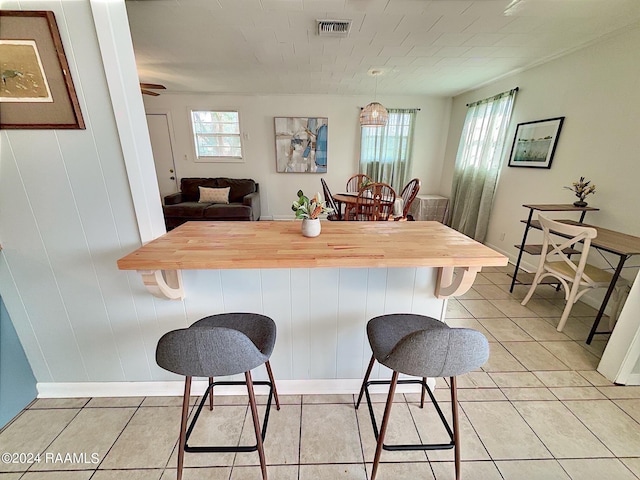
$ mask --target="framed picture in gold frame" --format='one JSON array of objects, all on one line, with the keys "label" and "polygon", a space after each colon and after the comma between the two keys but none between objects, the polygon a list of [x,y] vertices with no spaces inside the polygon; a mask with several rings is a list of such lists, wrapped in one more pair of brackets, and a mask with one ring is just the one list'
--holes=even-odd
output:
[{"label": "framed picture in gold frame", "polygon": [[53,11],[22,11],[0,10],[0,129],[84,129],[85,126],[58,28]]}]

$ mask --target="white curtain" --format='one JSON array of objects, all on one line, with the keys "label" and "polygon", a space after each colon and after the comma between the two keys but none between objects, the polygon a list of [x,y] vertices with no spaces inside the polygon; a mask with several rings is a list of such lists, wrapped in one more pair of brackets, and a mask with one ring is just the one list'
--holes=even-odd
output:
[{"label": "white curtain", "polygon": [[386,127],[361,127],[360,172],[368,175],[373,181],[386,183],[392,186],[396,192],[400,192],[409,179],[411,173],[412,147],[416,109],[388,109],[389,117]]},{"label": "white curtain", "polygon": [[468,105],[468,109],[457,153],[451,196],[451,213],[448,224],[453,228],[480,242],[485,239],[496,186],[503,156],[507,131],[517,88],[510,91]]}]

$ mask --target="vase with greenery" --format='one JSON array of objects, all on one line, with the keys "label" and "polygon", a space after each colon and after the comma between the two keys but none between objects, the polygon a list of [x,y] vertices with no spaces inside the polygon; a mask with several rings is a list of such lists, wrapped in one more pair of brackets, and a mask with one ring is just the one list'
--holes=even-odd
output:
[{"label": "vase with greenery", "polygon": [[573,203],[574,206],[579,207],[585,207],[588,205],[585,201],[586,196],[590,194],[595,194],[596,185],[591,183],[592,182],[584,179],[586,178],[581,176],[577,182],[573,182],[571,186],[566,186],[563,188],[573,191],[575,195],[579,200]]},{"label": "vase with greenery", "polygon": [[310,199],[304,195],[303,190],[297,191],[298,199],[292,203],[292,209],[295,213],[296,219],[302,219],[302,234],[307,237],[315,237],[319,235],[321,231],[321,226],[319,216],[323,214],[327,214],[333,212],[332,208],[326,206],[324,201],[322,201],[319,192]]}]

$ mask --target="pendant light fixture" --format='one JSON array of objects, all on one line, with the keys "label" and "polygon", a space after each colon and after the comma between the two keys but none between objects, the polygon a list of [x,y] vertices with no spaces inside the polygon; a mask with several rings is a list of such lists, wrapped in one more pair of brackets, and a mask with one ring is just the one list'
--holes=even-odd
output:
[{"label": "pendant light fixture", "polygon": [[374,102],[370,103],[360,111],[360,122],[361,126],[378,127],[386,126],[388,119],[388,112],[384,106],[376,101],[377,97],[377,77],[383,73],[378,70],[373,70],[369,73],[376,78],[376,83],[374,97]]}]

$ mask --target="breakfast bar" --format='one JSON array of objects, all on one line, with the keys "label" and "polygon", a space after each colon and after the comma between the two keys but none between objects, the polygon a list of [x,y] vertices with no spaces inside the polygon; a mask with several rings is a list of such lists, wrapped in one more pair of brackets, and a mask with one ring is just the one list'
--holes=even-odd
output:
[{"label": "breakfast bar", "polygon": [[258,222],[188,222],[141,247],[118,261],[119,269],[137,271],[142,277],[144,285],[155,297],[183,301],[188,325],[204,316],[227,311],[249,311],[270,316],[277,324],[278,338],[271,362],[278,380],[320,380],[334,382],[328,389],[339,388],[335,382],[348,380],[355,385],[361,377],[370,355],[366,339],[366,323],[372,317],[388,313],[417,313],[444,320],[447,298],[463,294],[469,289],[481,267],[507,265],[507,257],[438,222],[322,222],[322,232],[317,238],[302,237],[300,221],[262,221]]},{"label": "breakfast bar", "polygon": [[[361,222],[347,225],[333,222],[323,222],[323,233],[318,238],[301,237],[299,222],[190,222],[149,243],[118,261],[118,267],[123,270],[138,270],[142,276],[145,284],[154,295],[174,299],[185,297],[178,271],[200,269],[238,269],[363,267],[367,268],[392,267],[436,267],[438,272],[437,298],[443,298],[464,294],[470,287],[482,266],[503,266],[508,263],[505,256],[437,222]],[[454,279],[452,273],[457,266],[460,270]]]}]

